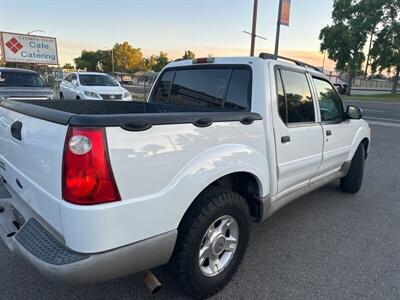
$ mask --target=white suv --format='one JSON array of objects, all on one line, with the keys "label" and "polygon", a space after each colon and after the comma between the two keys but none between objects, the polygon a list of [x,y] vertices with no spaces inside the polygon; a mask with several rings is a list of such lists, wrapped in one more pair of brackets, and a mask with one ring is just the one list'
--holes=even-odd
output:
[{"label": "white suv", "polygon": [[101,100],[132,100],[130,93],[125,89],[114,79],[110,76],[104,73],[90,72],[74,72],[67,75],[61,83],[60,88],[60,100],[66,99]]}]

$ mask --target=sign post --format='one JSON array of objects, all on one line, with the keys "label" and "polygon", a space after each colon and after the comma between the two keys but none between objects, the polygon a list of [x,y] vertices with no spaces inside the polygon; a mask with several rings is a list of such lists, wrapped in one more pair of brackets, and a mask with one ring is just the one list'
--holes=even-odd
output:
[{"label": "sign post", "polygon": [[1,42],[3,58],[5,62],[24,63],[31,64],[54,65],[58,65],[58,60],[57,43],[56,38],[24,34],[5,32],[0,32],[0,42]]},{"label": "sign post", "polygon": [[279,7],[277,21],[277,26],[275,44],[275,50],[274,54],[276,58],[278,56],[279,48],[280,28],[281,25],[289,26],[290,9],[291,1],[292,0],[280,0],[279,3]]}]

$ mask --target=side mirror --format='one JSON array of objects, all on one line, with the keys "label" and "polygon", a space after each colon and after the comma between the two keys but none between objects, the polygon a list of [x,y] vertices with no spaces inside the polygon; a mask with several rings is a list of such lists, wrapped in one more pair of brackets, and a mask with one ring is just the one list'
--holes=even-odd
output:
[{"label": "side mirror", "polygon": [[363,113],[361,109],[355,106],[351,106],[351,105],[347,107],[346,111],[346,115],[348,119],[355,119],[357,120],[362,118],[363,117]]},{"label": "side mirror", "polygon": [[72,80],[72,84],[76,87],[80,86],[79,85],[77,81],[78,80]]}]

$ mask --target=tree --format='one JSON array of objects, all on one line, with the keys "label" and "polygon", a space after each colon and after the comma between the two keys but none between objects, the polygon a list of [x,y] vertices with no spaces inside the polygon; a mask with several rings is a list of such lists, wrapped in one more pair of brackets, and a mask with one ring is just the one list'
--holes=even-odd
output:
[{"label": "tree", "polygon": [[111,50],[103,50],[91,51],[83,50],[80,57],[74,59],[75,64],[77,69],[85,69],[88,71],[100,71],[110,73],[112,69],[111,62]]},{"label": "tree", "polygon": [[332,14],[333,24],[325,27],[321,30],[319,38],[322,42],[320,48],[321,52],[327,51],[329,58],[336,62],[336,69],[347,71],[349,74],[346,94],[350,94],[353,77],[361,70],[361,66],[365,59],[363,49],[367,39],[368,34],[372,32],[381,19],[383,13],[382,9],[386,0],[334,0],[333,10]]},{"label": "tree", "polygon": [[74,59],[75,64],[77,69],[85,69],[88,71],[98,71],[98,63],[100,59],[99,51],[91,51],[83,50],[80,57]]},{"label": "tree", "polygon": [[185,50],[185,52],[182,58],[185,59],[194,59],[195,57],[195,53],[190,50]]},{"label": "tree", "polygon": [[68,63],[65,63],[67,64],[63,64],[65,65],[61,68],[66,69],[74,69],[74,66],[72,64]]},{"label": "tree", "polygon": [[125,41],[121,44],[116,44],[114,47],[114,56],[115,68],[122,71],[127,72],[134,72],[142,68],[143,59],[143,55],[140,48],[135,48]]},{"label": "tree", "polygon": [[370,54],[372,61],[371,68],[374,73],[378,70],[380,74],[383,70],[387,70],[390,75],[394,69],[394,78],[391,92],[396,93],[399,80],[400,68],[400,18],[399,20],[400,12],[400,3],[395,1],[388,1],[387,5],[385,8],[385,16],[381,26],[381,30],[376,33],[376,38],[370,52]]},{"label": "tree", "polygon": [[155,55],[151,55],[150,57],[146,58],[144,58],[143,63],[144,70],[154,70],[154,68],[157,63],[157,56]]},{"label": "tree", "polygon": [[170,62],[170,61],[167,54],[161,51],[159,55],[152,55],[149,57],[144,59],[143,65],[145,70],[152,70],[156,72],[162,71],[161,70],[162,68]]},{"label": "tree", "polygon": [[157,57],[156,58],[156,63],[153,68],[153,71],[157,72],[161,71],[163,67],[167,65],[170,61],[168,58],[168,54],[161,51]]}]

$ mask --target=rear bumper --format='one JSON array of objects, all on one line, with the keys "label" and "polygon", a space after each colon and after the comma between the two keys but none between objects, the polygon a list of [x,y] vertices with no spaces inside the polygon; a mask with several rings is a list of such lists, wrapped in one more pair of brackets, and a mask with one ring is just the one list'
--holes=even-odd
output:
[{"label": "rear bumper", "polygon": [[75,252],[66,247],[59,235],[55,232],[36,215],[29,208],[11,189],[5,189],[5,184],[0,184],[0,231],[0,236],[10,250],[18,254],[30,263],[44,275],[50,279],[65,284],[80,284],[104,281],[150,269],[167,263],[171,256],[176,241],[177,231],[175,230],[129,245],[101,253],[89,254]]}]

